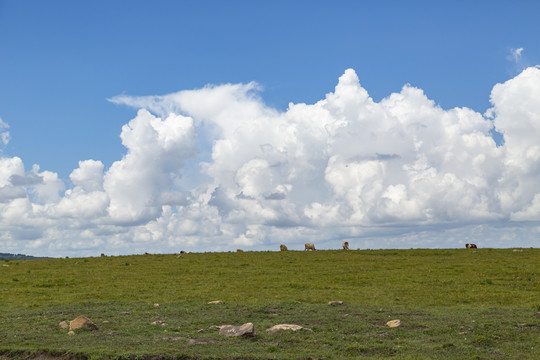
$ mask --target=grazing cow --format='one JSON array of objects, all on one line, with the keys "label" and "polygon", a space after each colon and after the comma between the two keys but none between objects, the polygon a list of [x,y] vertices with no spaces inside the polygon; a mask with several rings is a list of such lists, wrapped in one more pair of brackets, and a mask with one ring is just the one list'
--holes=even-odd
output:
[{"label": "grazing cow", "polygon": [[236,252],[239,253],[244,252],[242,249],[237,249]]},{"label": "grazing cow", "polygon": [[345,242],[343,242],[342,246],[344,250],[349,250],[349,244],[346,240]]},{"label": "grazing cow", "polygon": [[105,257],[106,255],[103,253],[101,253],[101,257]]},{"label": "grazing cow", "polygon": [[315,250],[315,245],[312,243],[306,243],[305,246],[305,250],[310,250],[315,251],[316,249]]},{"label": "grazing cow", "polygon": [[472,248],[476,249],[477,247],[477,245],[475,244],[467,244],[465,245],[467,249]]},{"label": "grazing cow", "polygon": [[286,246],[287,245],[281,244],[280,247],[280,251],[286,251],[288,250]]},{"label": "grazing cow", "polygon": [[182,250],[181,249],[180,254],[186,254],[186,251]]}]

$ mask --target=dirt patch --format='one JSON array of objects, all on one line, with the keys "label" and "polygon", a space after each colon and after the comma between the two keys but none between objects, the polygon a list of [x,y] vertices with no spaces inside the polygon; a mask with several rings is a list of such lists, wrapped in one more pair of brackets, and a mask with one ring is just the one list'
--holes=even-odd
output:
[{"label": "dirt patch", "polygon": [[89,358],[87,356],[74,354],[70,353],[60,352],[46,352],[43,351],[39,352],[6,352],[0,354],[0,360],[11,360],[15,359],[22,360],[86,360]]},{"label": "dirt patch", "polygon": [[527,324],[523,323],[522,324],[518,324],[515,326],[519,328],[530,329],[535,329],[540,330],[540,325],[532,324]]},{"label": "dirt patch", "polygon": [[[63,352],[46,351],[34,352],[21,352],[6,352],[0,353],[0,360],[71,360],[87,360],[91,357],[81,354],[75,354]],[[197,358],[185,356],[181,357],[168,357],[160,355],[133,355],[130,357],[123,357],[124,360],[131,360],[129,359],[138,360],[196,360]]]},{"label": "dirt patch", "polygon": [[161,339],[167,341],[176,341],[183,340],[186,338],[179,336],[165,336]]},{"label": "dirt patch", "polygon": [[426,326],[420,325],[406,325],[401,327],[404,329],[411,330],[429,330],[430,328]]},{"label": "dirt patch", "polygon": [[404,318],[424,318],[428,315],[427,314],[419,312],[406,312],[404,313],[397,313],[393,314],[394,316]]}]

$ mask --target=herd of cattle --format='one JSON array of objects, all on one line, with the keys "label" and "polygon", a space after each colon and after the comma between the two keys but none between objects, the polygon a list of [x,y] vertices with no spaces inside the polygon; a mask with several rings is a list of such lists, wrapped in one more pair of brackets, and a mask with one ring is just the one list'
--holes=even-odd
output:
[{"label": "herd of cattle", "polygon": [[[305,243],[305,247],[304,251],[309,250],[315,251],[316,249],[314,244],[312,243]],[[468,249],[477,249],[477,245],[472,243],[470,244],[468,243],[464,246]],[[349,243],[346,241],[342,243],[342,248],[345,250],[349,250]],[[282,244],[280,246],[280,251],[287,251],[288,249],[286,245]],[[240,249],[239,249],[235,250],[240,253],[245,251],[244,250]],[[182,250],[179,256],[183,255],[181,254],[187,254],[185,253],[187,252]],[[101,253],[101,258],[107,256],[103,253]],[[145,255],[150,255],[150,254],[146,252]]]},{"label": "herd of cattle", "polygon": [[[304,251],[309,250],[315,251],[316,249],[314,244],[312,243],[305,243],[305,247]],[[470,244],[468,243],[464,245],[467,249],[471,248],[476,249],[478,245],[474,244]],[[342,248],[345,250],[349,250],[349,243],[346,241],[342,243]],[[280,246],[280,251],[287,251],[288,249],[286,245],[282,244]],[[243,252],[243,250],[241,249],[237,249],[237,252]]]},{"label": "herd of cattle", "polygon": [[[303,250],[310,250],[315,251],[316,249],[314,244],[312,243],[306,243],[305,245],[305,249]],[[346,240],[345,242],[343,242],[342,246],[344,250],[349,250],[349,244]],[[282,244],[280,246],[280,251],[287,251],[288,249],[286,245]],[[243,250],[241,249],[237,249],[237,252],[243,252]]]}]

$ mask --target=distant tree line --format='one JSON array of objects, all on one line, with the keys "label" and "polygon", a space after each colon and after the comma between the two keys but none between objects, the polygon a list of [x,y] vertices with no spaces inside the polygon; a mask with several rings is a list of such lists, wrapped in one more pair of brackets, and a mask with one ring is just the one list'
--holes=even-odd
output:
[{"label": "distant tree line", "polygon": [[25,260],[38,259],[42,259],[46,257],[37,257],[20,254],[0,253],[0,261],[3,260]]}]

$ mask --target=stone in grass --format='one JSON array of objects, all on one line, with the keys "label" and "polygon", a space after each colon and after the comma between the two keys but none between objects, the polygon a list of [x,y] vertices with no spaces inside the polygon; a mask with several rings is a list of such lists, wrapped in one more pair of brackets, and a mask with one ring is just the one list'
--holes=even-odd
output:
[{"label": "stone in grass", "polygon": [[397,320],[392,320],[387,322],[386,325],[389,327],[394,328],[399,327],[401,323],[399,319],[395,319]]},{"label": "stone in grass", "polygon": [[220,304],[224,303],[220,300],[216,300],[212,301],[210,301],[206,304]]},{"label": "stone in grass", "polygon": [[96,324],[91,321],[91,320],[84,316],[80,316],[75,319],[69,322],[69,329],[71,330],[84,329],[94,330],[98,330],[98,328]]},{"label": "stone in grass", "polygon": [[311,332],[314,331],[308,328],[305,328],[299,325],[293,324],[278,324],[266,330],[267,332],[271,333],[275,333],[279,331],[294,331],[294,332],[302,330]]},{"label": "stone in grass", "polygon": [[223,325],[220,327],[219,334],[227,336],[255,336],[256,334],[255,329],[253,323],[247,323],[240,326],[228,325]]},{"label": "stone in grass", "polygon": [[154,321],[150,324],[152,325],[156,325],[167,326],[167,325],[164,321],[160,320],[155,320],[157,321]]},{"label": "stone in grass", "polygon": [[64,330],[69,328],[69,325],[67,321],[63,321],[59,323],[59,326],[61,329],[65,329]]},{"label": "stone in grass", "polygon": [[335,301],[330,301],[329,300],[328,305],[336,306],[339,305],[343,305],[343,301],[339,300]]}]

